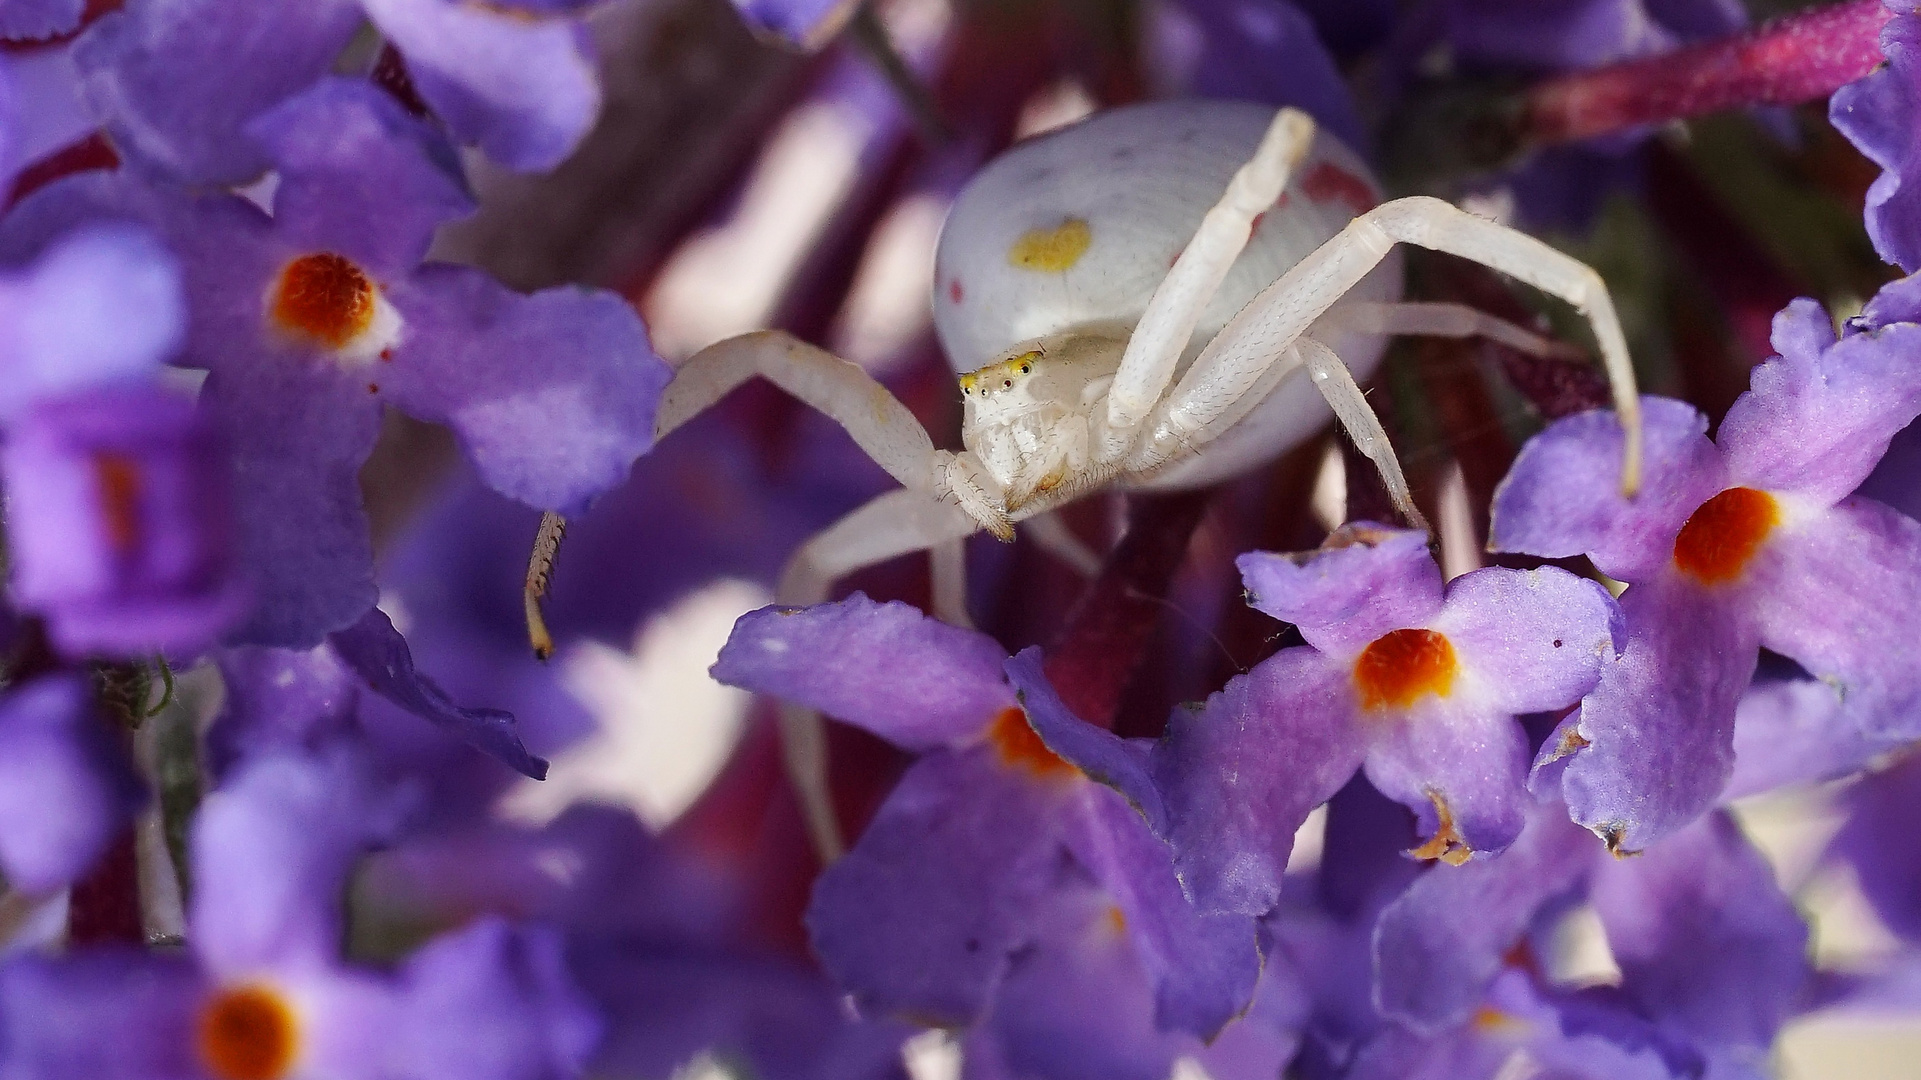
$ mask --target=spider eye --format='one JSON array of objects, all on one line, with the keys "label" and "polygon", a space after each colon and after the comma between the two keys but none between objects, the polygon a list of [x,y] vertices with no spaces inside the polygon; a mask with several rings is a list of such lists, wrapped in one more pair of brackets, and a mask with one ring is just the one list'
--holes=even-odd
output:
[{"label": "spider eye", "polygon": [[1011,379],[1004,380],[1004,388],[1011,388],[1013,384],[1012,383]]},{"label": "spider eye", "polygon": [[1028,374],[1031,369],[1029,364],[1022,364],[1019,370],[1021,374]]}]

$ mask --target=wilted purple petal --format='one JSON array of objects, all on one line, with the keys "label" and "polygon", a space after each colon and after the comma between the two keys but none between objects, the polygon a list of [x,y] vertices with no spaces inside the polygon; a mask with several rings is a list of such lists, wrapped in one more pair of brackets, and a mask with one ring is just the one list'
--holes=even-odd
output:
[{"label": "wilted purple petal", "polygon": [[436,683],[416,670],[407,643],[384,612],[372,607],[353,627],[330,634],[329,641],[337,655],[371,690],[409,712],[432,723],[511,768],[537,780],[545,778],[548,762],[529,753],[517,734],[513,715],[499,709],[462,707],[451,701]]},{"label": "wilted purple petal", "polygon": [[1004,711],[1016,707],[1015,695],[1001,674],[1006,653],[988,636],[942,623],[901,602],[877,603],[858,593],[842,601],[800,609],[765,608],[742,617],[711,672],[717,680],[807,706],[872,732],[907,750],[922,751],[961,745],[977,738]]}]

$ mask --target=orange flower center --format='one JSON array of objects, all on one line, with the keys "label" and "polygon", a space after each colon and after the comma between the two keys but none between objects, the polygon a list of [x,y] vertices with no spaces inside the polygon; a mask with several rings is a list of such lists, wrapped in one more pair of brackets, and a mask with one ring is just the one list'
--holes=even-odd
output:
[{"label": "orange flower center", "polygon": [[1780,519],[1778,503],[1770,494],[1749,488],[1737,487],[1722,491],[1693,512],[1676,539],[1672,556],[1679,570],[1704,584],[1716,584],[1738,579]]},{"label": "orange flower center", "polygon": [[297,1018],[288,1003],[274,990],[254,984],[221,991],[201,1011],[199,1026],[199,1047],[204,1063],[218,1080],[279,1080],[287,1074],[295,1056],[299,1035]]},{"label": "orange flower center", "polygon": [[1448,639],[1441,634],[1427,629],[1398,629],[1385,634],[1368,645],[1356,661],[1353,676],[1364,709],[1377,709],[1387,707],[1404,708],[1428,693],[1443,697],[1450,692],[1458,667],[1455,653]]},{"label": "orange flower center", "polygon": [[138,461],[128,455],[106,452],[94,455],[93,462],[101,513],[109,543],[116,552],[126,554],[137,546],[141,533],[142,516],[141,512],[142,472]]},{"label": "orange flower center", "polygon": [[284,267],[273,289],[270,317],[284,329],[337,350],[371,327],[375,314],[375,285],[352,261],[333,253],[316,253],[295,258]]},{"label": "orange flower center", "polygon": [[987,732],[987,740],[1003,764],[1013,768],[1022,769],[1040,778],[1064,778],[1078,774],[1079,770],[1050,750],[1034,731],[1019,706],[1009,706],[998,713]]}]

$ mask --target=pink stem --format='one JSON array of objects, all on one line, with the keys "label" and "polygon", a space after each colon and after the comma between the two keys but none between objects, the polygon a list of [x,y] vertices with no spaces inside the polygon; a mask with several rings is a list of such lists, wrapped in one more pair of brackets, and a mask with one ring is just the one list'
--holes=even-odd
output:
[{"label": "pink stem", "polygon": [[1572,141],[1739,106],[1795,104],[1824,97],[1849,82],[1869,74],[1884,61],[1877,35],[1893,14],[1878,0],[1852,0],[1787,16],[1741,34],[1644,59],[1561,76],[1538,85],[1527,93],[1526,135],[1536,144]]}]

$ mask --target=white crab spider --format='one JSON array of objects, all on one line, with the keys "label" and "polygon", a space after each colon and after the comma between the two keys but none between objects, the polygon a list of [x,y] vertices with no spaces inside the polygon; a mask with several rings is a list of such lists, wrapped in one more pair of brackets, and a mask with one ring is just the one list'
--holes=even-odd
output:
[{"label": "white crab spider", "polygon": [[[1640,432],[1633,373],[1609,295],[1594,270],[1530,237],[1425,196],[1377,204],[1377,187],[1356,155],[1298,111],[1216,101],[1181,101],[1119,108],[1014,148],[984,169],[958,197],[939,241],[934,299],[937,331],[964,390],[963,451],[940,451],[911,413],[859,367],[778,331],[748,334],[711,345],[682,364],[662,397],[655,434],[661,438],[753,376],[765,377],[829,416],[904,487],[878,497],[806,543],[790,562],[777,593],[782,604],[816,603],[846,573],[919,549],[934,553],[937,614],[964,622],[958,542],[981,528],[1011,540],[1014,525],[1100,487],[1176,489],[1205,486],[1272,458],[1320,431],[1331,411],[1380,470],[1400,510],[1423,527],[1382,429],[1356,384],[1377,366],[1387,334],[1485,335],[1542,355],[1558,347],[1523,329],[1460,305],[1399,303],[1398,242],[1433,248],[1481,262],[1567,301],[1590,318],[1627,435],[1621,485],[1630,494],[1638,484]],[[818,719],[788,710],[789,762],[823,852],[839,850],[826,792]],[[530,621],[552,547],[530,569]]]}]

